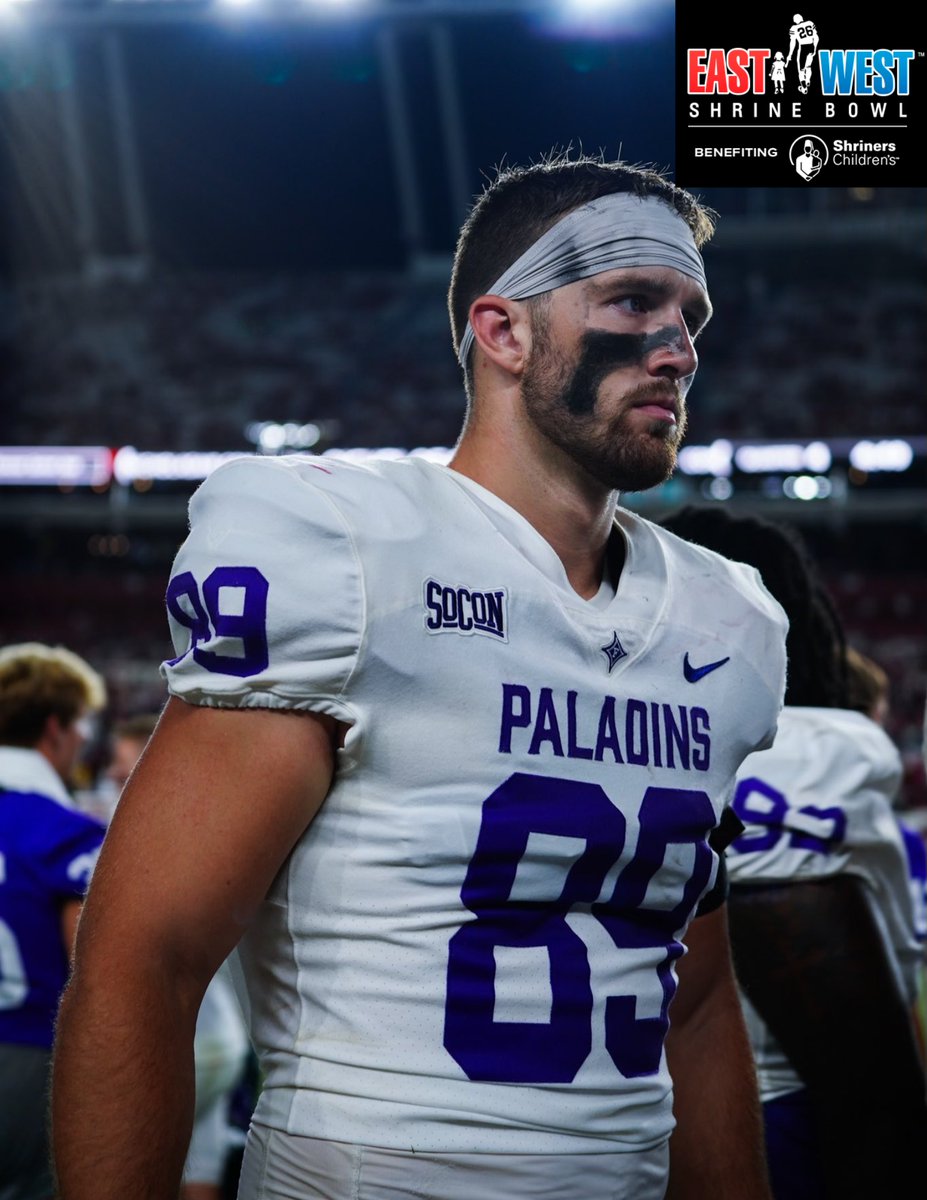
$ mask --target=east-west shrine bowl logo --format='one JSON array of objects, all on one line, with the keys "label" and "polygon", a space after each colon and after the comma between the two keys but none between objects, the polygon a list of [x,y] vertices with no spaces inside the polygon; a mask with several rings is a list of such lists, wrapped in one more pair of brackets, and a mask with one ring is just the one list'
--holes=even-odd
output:
[{"label": "east-west shrine bowl logo", "polygon": [[868,117],[874,119],[905,118],[904,100],[910,93],[910,66],[916,50],[878,47],[859,49],[830,48],[811,17],[795,11],[789,23],[785,17],[780,30],[771,30],[770,46],[696,47],[687,48],[687,92],[693,98],[688,105],[689,119],[803,119],[802,97],[821,97],[825,103],[821,115],[826,119]]}]

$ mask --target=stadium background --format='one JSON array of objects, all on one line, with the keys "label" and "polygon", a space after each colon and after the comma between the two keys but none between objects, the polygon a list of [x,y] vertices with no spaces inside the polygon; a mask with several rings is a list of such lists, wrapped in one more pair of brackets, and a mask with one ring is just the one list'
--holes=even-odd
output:
[{"label": "stadium background", "polygon": [[[62,641],[105,674],[112,699],[86,764],[87,785],[105,761],[108,724],[164,701],[157,664],[170,653],[162,596],[173,554],[184,535],[188,495],[221,453],[447,449],[456,437],[464,405],[443,304],[455,234],[470,200],[497,163],[523,163],[565,145],[673,169],[673,7],[662,0],[536,3],[436,0],[238,0],[0,0],[0,526],[4,546],[0,641]],[[853,643],[887,668],[893,684],[890,730],[905,757],[904,806],[927,817],[922,738],[927,670],[924,404],[927,189],[836,189],[811,185],[770,189],[694,189],[722,215],[707,261],[716,316],[703,338],[684,467],[668,485],[627,502],[650,516],[691,500],[751,511],[800,526],[824,570]]]}]

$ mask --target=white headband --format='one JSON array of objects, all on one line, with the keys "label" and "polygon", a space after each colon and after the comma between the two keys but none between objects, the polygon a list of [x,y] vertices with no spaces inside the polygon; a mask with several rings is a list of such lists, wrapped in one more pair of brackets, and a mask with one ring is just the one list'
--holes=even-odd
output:
[{"label": "white headband", "polygon": [[[485,293],[513,299],[524,299],[608,270],[644,266],[666,266],[674,268],[696,280],[707,291],[704,263],[686,221],[663,200],[653,196],[640,197],[632,193],[618,192],[599,197],[572,211],[556,223],[522,254]],[[458,357],[464,369],[474,338],[472,327],[468,320],[459,348]]]}]

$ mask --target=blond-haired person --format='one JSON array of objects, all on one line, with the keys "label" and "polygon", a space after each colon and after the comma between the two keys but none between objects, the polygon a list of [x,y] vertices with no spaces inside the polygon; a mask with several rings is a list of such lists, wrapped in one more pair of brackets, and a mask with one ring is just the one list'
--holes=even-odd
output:
[{"label": "blond-haired person", "polygon": [[82,658],[62,647],[28,643],[0,649],[0,1200],[44,1200],[52,1194],[46,1134],[46,1095],[53,1027],[59,995],[65,983],[82,898],[103,839],[104,826],[74,809],[67,784],[89,731],[87,719],[106,702],[104,681]]}]

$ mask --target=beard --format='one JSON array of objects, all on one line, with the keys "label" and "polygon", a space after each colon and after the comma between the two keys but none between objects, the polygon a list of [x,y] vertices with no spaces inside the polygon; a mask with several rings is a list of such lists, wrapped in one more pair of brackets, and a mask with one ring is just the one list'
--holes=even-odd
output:
[{"label": "beard", "polygon": [[[534,343],[543,348],[527,362],[522,381],[522,396],[527,415],[536,428],[598,482],[623,492],[643,491],[668,480],[676,466],[678,449],[686,432],[685,392],[678,381],[667,378],[646,382],[622,394],[619,409],[611,416],[600,415],[600,387],[609,374],[641,359],[635,351],[641,340],[635,336],[592,331],[584,336],[580,356],[573,364],[545,348],[543,339]],[[664,402],[672,397],[676,423],[656,418],[645,425],[631,413],[635,407],[652,402]]]}]

